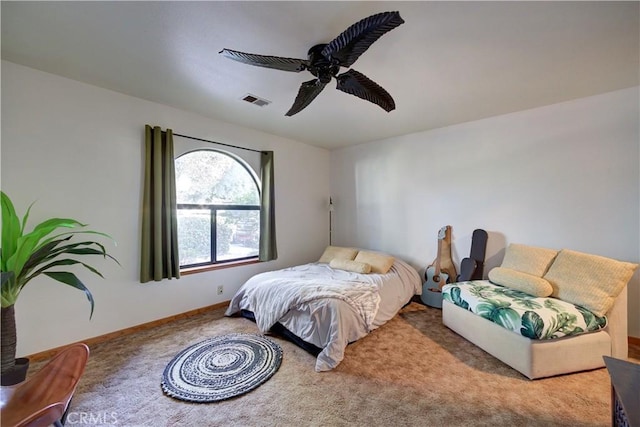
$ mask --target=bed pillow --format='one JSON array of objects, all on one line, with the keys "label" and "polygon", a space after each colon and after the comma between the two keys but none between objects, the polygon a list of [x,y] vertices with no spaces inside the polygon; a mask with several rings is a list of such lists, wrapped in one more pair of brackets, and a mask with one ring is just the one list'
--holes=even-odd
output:
[{"label": "bed pillow", "polygon": [[502,267],[497,267],[490,270],[488,276],[489,280],[496,284],[527,293],[527,294],[539,297],[547,297],[551,295],[553,291],[552,285],[546,280],[540,277],[514,270]]},{"label": "bed pillow", "polygon": [[367,263],[355,261],[356,260],[349,260],[337,258],[334,258],[329,264],[331,268],[339,269],[363,274],[367,274],[371,272],[371,265]]},{"label": "bed pillow", "polygon": [[526,245],[512,243],[507,247],[501,267],[506,268],[539,277],[543,277],[546,272],[558,253],[558,250],[530,246]]},{"label": "bed pillow", "polygon": [[358,249],[345,247],[333,246],[329,245],[331,246],[327,246],[323,254],[318,262],[323,263],[330,263],[334,259],[338,259],[353,260],[358,252]]},{"label": "bed pillow", "polygon": [[369,264],[371,267],[371,273],[386,274],[394,263],[395,259],[394,257],[386,254],[376,252],[366,251],[359,251],[356,257],[355,256],[355,261]]},{"label": "bed pillow", "polygon": [[613,305],[617,297],[627,284],[637,267],[637,264],[623,262],[600,256],[562,249],[544,277],[550,282],[553,288],[552,296],[586,308],[598,316],[604,316]]}]

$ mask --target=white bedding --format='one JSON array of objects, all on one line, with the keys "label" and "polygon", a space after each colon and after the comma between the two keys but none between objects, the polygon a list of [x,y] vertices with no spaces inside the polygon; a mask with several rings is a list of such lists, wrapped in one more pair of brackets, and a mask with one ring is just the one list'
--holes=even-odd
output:
[{"label": "white bedding", "polygon": [[225,315],[232,315],[242,310],[248,310],[254,313],[257,326],[265,334],[277,321],[301,339],[323,349],[317,358],[315,370],[319,372],[333,369],[342,361],[347,344],[363,337],[392,318],[413,296],[421,292],[421,280],[415,269],[397,258],[387,274],[361,274],[332,268],[326,263],[312,263],[260,274],[252,277],[235,294]]}]

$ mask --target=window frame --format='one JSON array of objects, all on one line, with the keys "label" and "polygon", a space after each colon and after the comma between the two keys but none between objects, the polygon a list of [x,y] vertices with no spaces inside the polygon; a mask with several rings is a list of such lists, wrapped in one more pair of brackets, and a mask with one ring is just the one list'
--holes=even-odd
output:
[{"label": "window frame", "polygon": [[[252,180],[257,190],[259,203],[255,205],[223,204],[210,204],[176,203],[176,210],[190,209],[199,210],[209,210],[210,230],[211,230],[210,241],[210,255],[211,261],[207,262],[179,265],[180,274],[189,274],[200,271],[205,271],[259,262],[259,254],[243,257],[217,261],[217,212],[221,210],[242,211],[250,211],[255,210],[260,213],[261,205],[261,184],[256,174],[251,166],[242,158],[228,151],[214,148],[201,148],[203,147],[187,151],[175,157],[174,162],[186,155],[206,151],[213,152],[230,157],[243,167]],[[260,235],[260,230],[258,230],[258,238]]]}]

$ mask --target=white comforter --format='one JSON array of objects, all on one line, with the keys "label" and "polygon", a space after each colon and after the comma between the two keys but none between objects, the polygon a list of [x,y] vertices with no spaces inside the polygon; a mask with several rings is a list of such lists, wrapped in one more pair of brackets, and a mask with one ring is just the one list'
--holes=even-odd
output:
[{"label": "white comforter", "polygon": [[265,334],[277,321],[300,338],[323,349],[317,358],[315,369],[319,372],[335,368],[344,357],[344,351],[348,343],[361,338],[393,317],[410,298],[421,291],[421,280],[417,272],[403,261],[397,259],[388,274],[360,274],[332,268],[323,263],[312,263],[276,271],[262,273],[252,277],[240,288],[232,300],[225,314],[232,315],[242,310],[248,310],[254,313],[257,326]]}]

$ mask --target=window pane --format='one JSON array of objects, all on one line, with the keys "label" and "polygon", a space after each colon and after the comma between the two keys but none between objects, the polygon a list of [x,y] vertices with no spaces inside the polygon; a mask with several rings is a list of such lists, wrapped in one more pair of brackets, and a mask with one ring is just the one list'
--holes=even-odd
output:
[{"label": "window pane", "polygon": [[255,210],[246,210],[242,211],[232,210],[219,210],[217,214],[217,260],[225,260],[256,256],[258,255],[259,235],[259,211]]},{"label": "window pane", "polygon": [[211,150],[200,150],[185,154],[176,159],[175,165],[176,171],[176,183],[177,203],[192,204],[226,204],[259,205],[259,195],[257,186],[250,172],[236,159],[226,154]]},{"label": "window pane", "polygon": [[184,154],[175,160],[177,204],[181,205],[178,211],[178,232],[181,267],[197,264],[211,264],[258,256],[259,234],[259,213],[260,199],[258,182],[252,170],[245,162],[231,154],[216,150],[204,149]]},{"label": "window pane", "polygon": [[178,241],[180,265],[188,265],[202,263],[212,262],[211,255],[211,222],[209,210],[184,209],[177,209],[178,236]]}]

